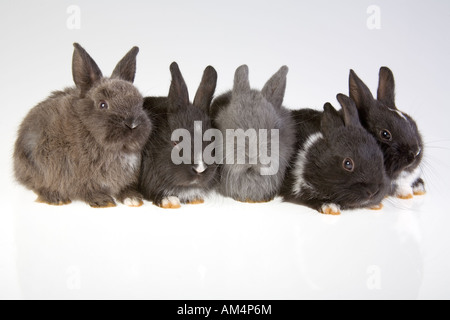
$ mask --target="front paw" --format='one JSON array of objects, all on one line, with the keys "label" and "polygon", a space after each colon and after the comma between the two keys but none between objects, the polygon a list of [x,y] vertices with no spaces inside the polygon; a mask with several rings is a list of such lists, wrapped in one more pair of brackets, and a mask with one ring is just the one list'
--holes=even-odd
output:
[{"label": "front paw", "polygon": [[422,196],[426,194],[426,190],[424,181],[422,181],[424,180],[420,178],[412,185],[413,193],[416,196]]},{"label": "front paw", "polygon": [[331,204],[333,203],[329,204],[323,204],[319,211],[321,213],[327,215],[335,215],[333,216],[341,215],[340,206],[335,204]]},{"label": "front paw", "polygon": [[107,195],[98,194],[91,197],[87,200],[85,201],[93,208],[109,208],[116,207],[116,204],[113,198]]},{"label": "front paw", "polygon": [[369,208],[371,210],[375,211],[379,211],[383,209],[384,207],[385,206],[381,203],[377,205],[375,205]]},{"label": "front paw", "polygon": [[144,203],[142,199],[137,197],[129,197],[131,198],[127,198],[123,201],[124,205],[128,206],[129,207],[139,207],[143,206]]},{"label": "front paw", "polygon": [[196,199],[192,200],[186,201],[186,204],[195,205],[205,204],[203,203],[205,202],[204,199]]},{"label": "front paw", "polygon": [[177,209],[181,208],[181,204],[179,198],[174,196],[164,197],[160,202],[158,201],[154,203],[154,204],[161,208],[166,209]]},{"label": "front paw", "polygon": [[411,186],[407,185],[399,185],[398,187],[397,185],[397,190],[395,192],[395,197],[399,198],[397,199],[408,200],[413,199],[413,190]]},{"label": "front paw", "polygon": [[60,206],[67,205],[71,203],[71,200],[67,198],[62,196],[59,192],[53,192],[45,190],[42,190],[38,192],[38,197],[35,202],[42,203],[54,206]]},{"label": "front paw", "polygon": [[133,188],[131,187],[121,191],[119,195],[116,196],[116,199],[120,202],[127,206],[132,207],[140,207],[144,204],[142,194],[141,194]]}]

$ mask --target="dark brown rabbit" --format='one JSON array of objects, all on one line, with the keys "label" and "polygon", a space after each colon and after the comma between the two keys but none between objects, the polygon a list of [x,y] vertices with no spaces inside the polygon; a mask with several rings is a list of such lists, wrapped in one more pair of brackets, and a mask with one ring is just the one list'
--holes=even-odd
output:
[{"label": "dark brown rabbit", "polygon": [[141,195],[136,189],[141,157],[141,151],[151,131],[151,123],[143,108],[143,97],[133,85],[136,68],[137,47],[132,48],[117,65],[110,78],[103,77],[102,73],[95,62],[81,46],[75,43],[72,68],[75,87],[56,92],[31,110],[20,126],[14,152],[14,172],[18,181],[39,195],[37,201],[53,205],[63,205],[75,200],[81,200],[96,208],[116,206],[114,198],[130,206],[139,206],[143,204]]}]

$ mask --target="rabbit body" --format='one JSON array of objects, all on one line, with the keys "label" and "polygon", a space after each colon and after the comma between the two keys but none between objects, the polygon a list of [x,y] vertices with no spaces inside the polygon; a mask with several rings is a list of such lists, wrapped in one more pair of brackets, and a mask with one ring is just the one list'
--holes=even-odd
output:
[{"label": "rabbit body", "polygon": [[24,185],[38,194],[38,201],[54,205],[68,204],[73,200],[83,200],[93,207],[106,207],[115,206],[114,198],[131,206],[138,206],[142,204],[142,198],[135,188],[139,174],[141,150],[151,130],[151,124],[142,107],[143,97],[133,85],[135,58],[138,50],[134,47],[117,66],[111,78],[104,78],[95,63],[80,45],[75,44],[74,59],[74,79],[77,87],[55,92],[46,100],[39,104],[31,110],[21,124],[15,146],[14,157],[14,169],[17,180]]},{"label": "rabbit body", "polygon": [[[220,170],[218,189],[221,194],[242,202],[267,202],[272,200],[279,191],[290,159],[294,150],[295,134],[294,125],[288,110],[282,106],[286,85],[287,67],[283,67],[269,80],[261,91],[251,89],[248,77],[248,67],[244,65],[236,70],[233,90],[222,95],[215,99],[212,105],[213,124],[221,131],[225,141],[224,145],[226,149],[223,161]],[[236,163],[236,161],[228,161],[228,157],[234,158],[235,153],[241,146],[234,141],[234,137],[228,134],[229,130],[245,132],[252,129],[255,134],[247,137],[249,145],[258,145],[258,151],[251,155],[249,146],[248,152],[245,145],[245,163]],[[269,166],[261,161],[261,148],[266,148],[270,152],[273,162],[265,175],[264,171]],[[267,133],[266,141],[261,140],[260,132]],[[228,146],[234,146],[233,151],[228,150]]]},{"label": "rabbit body", "polygon": [[[139,188],[145,198],[160,207],[168,209],[180,208],[182,203],[198,204],[203,202],[209,191],[213,189],[216,175],[216,165],[212,163],[206,164],[203,153],[207,143],[203,141],[203,133],[211,128],[211,120],[208,113],[215,89],[217,80],[217,74],[213,67],[206,68],[199,88],[193,103],[190,103],[186,85],[177,64],[173,63],[170,68],[172,75],[172,83],[168,97],[145,97],[144,107],[155,124],[154,134],[149,138],[143,151],[143,157]],[[186,132],[188,141],[175,141],[174,133],[180,129]],[[182,153],[183,163],[175,163],[174,154],[178,156]],[[197,150],[194,139],[196,134],[202,139]],[[182,149],[182,144],[186,149]]]},{"label": "rabbit body", "polygon": [[382,153],[372,136],[363,129],[359,121],[356,108],[351,100],[345,96],[339,94],[338,98],[343,108],[343,117],[329,104],[325,105],[324,112],[308,109],[292,111],[292,116],[295,121],[297,129],[297,150],[286,176],[281,193],[285,201],[308,206],[322,213],[337,215],[341,210],[361,208],[381,208],[381,203],[388,191],[389,181],[384,173]]}]

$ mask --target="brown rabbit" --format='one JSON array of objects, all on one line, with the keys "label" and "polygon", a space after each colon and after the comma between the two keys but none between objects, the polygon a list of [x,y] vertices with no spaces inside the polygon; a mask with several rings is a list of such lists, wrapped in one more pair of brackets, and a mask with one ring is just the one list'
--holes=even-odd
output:
[{"label": "brown rabbit", "polygon": [[136,191],[141,158],[141,151],[151,131],[151,123],[143,108],[143,97],[133,84],[136,68],[137,47],[132,48],[117,65],[110,78],[103,77],[102,73],[95,62],[79,44],[75,43],[72,68],[75,86],[55,93],[32,109],[21,124],[15,146],[14,157],[14,170],[17,181],[37,193],[39,202],[55,205],[69,204],[73,200],[81,200],[96,208],[116,206],[114,198],[130,206],[139,206],[143,204],[141,194]]}]

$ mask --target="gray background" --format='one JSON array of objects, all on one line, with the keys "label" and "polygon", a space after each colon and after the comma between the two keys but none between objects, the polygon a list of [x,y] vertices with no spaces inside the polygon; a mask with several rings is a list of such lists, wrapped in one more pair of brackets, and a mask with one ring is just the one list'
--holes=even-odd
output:
[{"label": "gray background", "polygon": [[[1,140],[0,193],[3,208],[0,214],[0,298],[230,298],[263,299],[286,298],[450,298],[450,244],[448,198],[450,132],[448,128],[450,2],[441,0],[421,1],[362,1],[358,0],[278,1],[136,1],[2,1],[0,5],[0,84],[3,115],[0,119]],[[380,65],[389,66],[395,73],[397,85],[397,105],[416,119],[427,143],[423,169],[429,193],[410,201],[387,200],[383,212],[357,211],[345,212],[339,217],[325,217],[309,209],[276,201],[262,205],[248,205],[213,196],[202,206],[187,206],[176,212],[160,210],[149,203],[137,210],[123,206],[106,210],[94,210],[82,203],[56,208],[34,203],[35,195],[13,182],[11,156],[18,125],[29,110],[52,91],[72,85],[71,62],[74,42],[80,42],[98,63],[104,74],[109,74],[119,59],[135,44],[141,48],[135,85],[146,95],[166,95],[170,84],[169,63],[177,60],[193,97],[205,67],[210,64],[219,71],[218,94],[230,88],[236,66],[249,64],[251,85],[259,89],[282,64],[290,67],[285,103],[289,108],[322,107],[327,100],[337,106],[336,93],[348,93],[348,72],[352,67],[375,93]],[[371,4],[381,9],[380,29],[370,30],[367,25]],[[72,16],[66,11],[72,4],[80,9],[80,29],[67,28]]]}]

